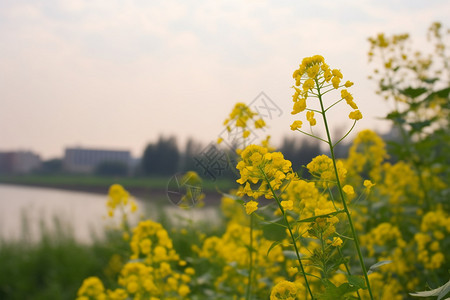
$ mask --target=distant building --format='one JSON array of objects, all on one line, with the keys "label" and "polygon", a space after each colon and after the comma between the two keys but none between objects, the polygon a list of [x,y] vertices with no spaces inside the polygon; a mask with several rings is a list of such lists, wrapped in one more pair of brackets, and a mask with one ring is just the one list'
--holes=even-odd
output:
[{"label": "distant building", "polygon": [[102,150],[96,149],[71,148],[66,148],[64,157],[63,162],[63,169],[68,172],[73,173],[84,173],[86,174],[93,173],[98,165],[105,162],[119,162],[125,164],[129,169],[133,161],[132,160],[131,155],[129,151]]},{"label": "distant building", "polygon": [[0,152],[0,174],[27,174],[40,167],[42,163],[40,156],[32,152],[28,151],[10,151],[8,152]]}]

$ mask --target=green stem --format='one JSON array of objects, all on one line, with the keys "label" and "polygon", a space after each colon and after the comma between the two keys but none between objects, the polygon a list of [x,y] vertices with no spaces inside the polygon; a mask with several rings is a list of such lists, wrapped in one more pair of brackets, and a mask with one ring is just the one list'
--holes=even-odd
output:
[{"label": "green stem", "polygon": [[327,141],[314,135],[310,134],[299,129],[296,130],[306,135],[314,138],[326,143],[328,143]]},{"label": "green stem", "polygon": [[[333,107],[344,100],[342,97],[341,99],[337,101],[331,105],[327,108],[326,108],[324,112],[326,112]],[[318,113],[323,113],[321,112],[320,112]]]},{"label": "green stem", "polygon": [[315,299],[313,295],[304,269],[303,264],[301,260],[298,248],[296,244],[296,240],[291,229],[291,227],[287,219],[285,211],[281,204],[280,200],[273,189],[265,173],[262,169],[260,169],[268,185],[271,192],[275,199],[282,213],[283,217],[288,229],[290,236],[292,240],[293,244],[296,254],[301,270],[301,272],[304,278],[305,282],[305,284],[310,295],[312,300],[314,300]]},{"label": "green stem", "polygon": [[[352,275],[347,263],[344,263],[345,268],[349,276],[351,276]],[[338,246],[337,248],[339,253],[342,259],[343,258],[344,258],[343,254],[340,248]],[[359,299],[361,300],[361,297],[358,290],[356,291],[358,298]]]},{"label": "green stem", "polygon": [[360,247],[355,228],[354,227],[350,212],[346,203],[338,173],[334,151],[334,149],[331,138],[330,132],[327,121],[322,98],[320,92],[320,87],[316,84],[318,90],[319,98],[320,105],[323,112],[322,114],[326,131],[327,137],[334,169],[336,180],[336,182],[343,205],[345,213],[346,213],[350,228],[352,233],[353,239],[358,255],[359,260],[365,279],[370,297],[371,300],[373,300],[373,297],[367,272],[362,255]]},{"label": "green stem", "polygon": [[246,300],[250,300],[251,292],[252,279],[253,259],[253,214],[251,214],[250,217],[250,236],[249,255],[249,264],[248,281],[246,293]]},{"label": "green stem", "polygon": [[348,136],[355,126],[356,124],[356,120],[355,120],[352,126],[344,136],[337,142],[333,145],[333,147],[337,146],[340,142]]}]

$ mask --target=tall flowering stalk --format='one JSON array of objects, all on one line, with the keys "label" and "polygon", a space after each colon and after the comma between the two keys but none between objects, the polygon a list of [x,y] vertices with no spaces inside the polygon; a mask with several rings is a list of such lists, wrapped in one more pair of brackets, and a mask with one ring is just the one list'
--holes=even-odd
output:
[{"label": "tall flowering stalk", "polygon": [[[306,110],[306,118],[311,127],[316,125],[315,112],[322,117],[327,139],[323,139],[313,134],[301,130],[303,123],[299,120],[294,121],[291,126],[291,130],[296,130],[327,143],[329,147],[334,171],[334,180],[337,187],[342,202],[343,208],[348,220],[352,235],[352,239],[358,254],[359,261],[364,275],[370,298],[373,299],[371,288],[356,232],[346,200],[343,187],[340,178],[334,150],[337,144],[343,140],[351,131],[354,127],[357,121],[363,117],[347,88],[351,87],[354,83],[347,81],[342,84],[343,74],[337,69],[331,69],[325,62],[322,56],[318,55],[304,58],[299,68],[292,74],[295,81],[293,100],[293,110],[291,114],[296,115]],[[353,120],[353,125],[347,133],[334,144],[332,140],[326,113],[332,108],[345,100],[352,110],[348,115],[349,119]],[[340,90],[340,96],[337,101],[326,107],[325,103],[323,98],[325,94],[338,92]],[[317,109],[310,108],[307,104],[307,100],[315,97]]]},{"label": "tall flowering stalk", "polygon": [[295,175],[292,170],[291,161],[285,160],[281,152],[270,152],[266,147],[254,145],[250,145],[240,152],[240,161],[236,167],[239,171],[241,177],[237,181],[241,186],[237,193],[238,196],[248,196],[255,200],[248,201],[245,205],[247,214],[252,214],[258,207],[257,199],[263,196],[267,199],[275,199],[278,206],[283,216],[286,227],[292,240],[293,245],[305,283],[307,290],[313,300],[314,298],[305,271],[297,244],[297,238],[295,237],[285,211],[290,206],[292,206],[292,201],[288,200],[281,201],[276,191],[280,190],[293,179]]},{"label": "tall flowering stalk", "polygon": [[124,187],[119,184],[114,184],[110,186],[108,194],[108,199],[106,204],[108,211],[108,217],[113,218],[116,213],[121,214],[122,218],[121,222],[120,227],[123,231],[123,237],[127,241],[131,232],[129,225],[128,218],[129,214],[135,213],[137,209],[137,204],[130,195],[129,192],[124,189]]},{"label": "tall flowering stalk", "polygon": [[435,168],[436,165],[448,163],[448,144],[446,140],[450,131],[450,108],[448,104],[450,97],[450,30],[443,27],[441,23],[435,22],[428,29],[427,37],[429,49],[434,48],[434,52],[427,53],[412,47],[409,34],[399,34],[388,36],[382,33],[370,38],[369,62],[377,62],[377,67],[373,70],[374,74],[370,76],[378,85],[377,93],[392,104],[394,109],[384,118],[391,121],[398,134],[398,138],[392,141],[391,150],[399,160],[403,160],[411,164],[419,179],[420,193],[418,203],[423,201],[427,210],[432,209],[435,202],[448,203],[446,194],[436,193],[435,187],[429,179],[431,174],[448,179],[449,174],[445,172],[446,168]]}]

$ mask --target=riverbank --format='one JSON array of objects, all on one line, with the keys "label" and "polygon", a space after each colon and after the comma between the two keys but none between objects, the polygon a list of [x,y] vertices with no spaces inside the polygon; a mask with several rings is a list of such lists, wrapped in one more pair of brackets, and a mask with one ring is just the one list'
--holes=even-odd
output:
[{"label": "riverbank", "polygon": [[[168,184],[171,178],[167,177],[125,177],[121,178],[113,177],[86,176],[78,175],[22,175],[10,176],[0,175],[0,183],[27,186],[51,188],[65,190],[89,192],[98,194],[107,195],[109,187],[113,184],[121,184],[135,197],[145,201],[151,200],[152,202],[167,201],[167,194]],[[221,196],[220,192],[227,192],[235,186],[234,181],[227,179],[219,179],[215,181],[204,180],[202,184],[202,190],[206,195],[205,204],[217,204]]]},{"label": "riverbank", "polygon": [[[31,294],[33,299],[74,299],[84,279],[94,276],[109,284],[114,284],[123,263],[127,262],[131,254],[129,243],[124,239],[122,230],[118,230],[121,219],[119,213],[113,218],[107,218],[106,196],[44,188],[24,187],[0,183],[0,299],[16,300],[29,299]],[[137,214],[129,215],[130,224],[133,228],[144,214],[144,220],[151,220],[164,225],[168,230],[177,252],[190,251],[190,235],[186,235],[186,230],[203,233],[208,236],[225,231],[219,208],[213,206],[189,210],[185,210],[173,205],[158,206],[144,205],[139,201]]]}]

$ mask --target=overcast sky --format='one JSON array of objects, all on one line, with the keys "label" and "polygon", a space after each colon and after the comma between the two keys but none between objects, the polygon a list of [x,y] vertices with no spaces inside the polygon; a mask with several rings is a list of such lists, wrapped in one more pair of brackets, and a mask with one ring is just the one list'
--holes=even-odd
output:
[{"label": "overcast sky", "polygon": [[[205,143],[216,140],[223,129],[222,123],[236,102],[250,103],[262,90],[282,111],[282,116],[269,121],[270,131],[276,143],[281,136],[292,135],[289,126],[294,119],[290,114],[292,106],[292,74],[304,56],[322,54],[331,68],[340,68],[346,79],[356,82],[352,91],[364,117],[357,125],[357,131],[367,128],[387,130],[387,124],[376,119],[384,114],[389,106],[374,94],[375,84],[366,79],[373,67],[367,64],[368,38],[382,31],[389,34],[409,32],[417,42],[425,40],[426,30],[433,21],[441,21],[447,28],[450,17],[450,1],[377,0],[331,1],[227,1],[71,0],[58,1],[30,0],[1,0],[0,5],[0,150],[33,150],[46,159],[63,155],[64,146],[80,146],[94,148],[129,149],[134,156],[140,156],[147,143],[156,141],[159,135],[177,135],[180,146],[191,136]],[[346,126],[348,110],[333,112],[333,127]]]}]

